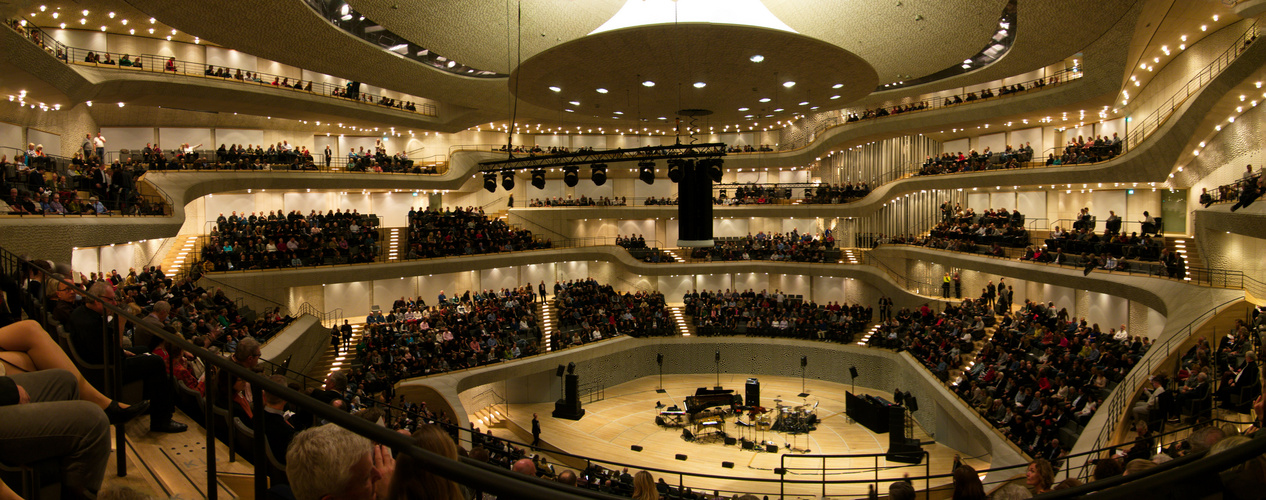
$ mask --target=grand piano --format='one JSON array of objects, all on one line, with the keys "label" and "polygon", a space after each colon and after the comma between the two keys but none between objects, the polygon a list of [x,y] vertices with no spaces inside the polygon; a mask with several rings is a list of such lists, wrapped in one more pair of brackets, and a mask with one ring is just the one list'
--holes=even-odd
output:
[{"label": "grand piano", "polygon": [[740,394],[735,394],[733,390],[718,390],[703,388],[698,388],[694,396],[688,396],[685,398],[686,412],[693,415],[714,407],[724,407],[728,408],[742,405],[742,398]]}]

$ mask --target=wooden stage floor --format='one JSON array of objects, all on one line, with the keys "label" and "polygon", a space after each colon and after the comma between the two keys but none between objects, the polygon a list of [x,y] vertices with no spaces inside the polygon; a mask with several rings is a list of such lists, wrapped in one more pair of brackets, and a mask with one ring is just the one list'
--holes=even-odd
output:
[{"label": "wooden stage floor", "polygon": [[[782,466],[783,456],[863,454],[885,453],[889,435],[874,433],[847,418],[844,412],[847,384],[807,380],[808,398],[799,398],[801,379],[790,377],[760,376],[762,405],[773,408],[776,397],[786,405],[818,404],[818,427],[810,433],[793,436],[767,431],[756,434],[735,424],[732,417],[726,419],[726,431],[730,436],[777,442],[778,453],[755,452],[717,440],[686,442],[680,428],[664,428],[655,424],[656,402],[685,408],[684,398],[699,388],[716,385],[716,375],[676,375],[663,377],[665,393],[657,393],[659,376],[652,376],[605,388],[605,399],[584,405],[587,414],[579,421],[552,418],[553,403],[510,405],[510,422],[521,437],[531,426],[532,412],[539,413],[545,447],[580,455],[629,464],[631,474],[644,467],[739,478],[777,479],[773,469]],[[727,479],[687,477],[664,473],[652,473],[675,487],[680,481],[695,490],[719,490],[728,497],[736,492],[778,496],[780,484]],[[825,474],[828,480],[875,480],[875,458],[829,458],[827,466],[838,469]],[[786,479],[815,481],[815,485],[785,483],[788,498],[821,498],[823,475],[817,471],[802,470],[788,473]],[[888,483],[904,475],[925,476],[926,466],[898,467],[906,464],[887,462],[882,456],[878,457],[880,492],[886,494]],[[930,455],[931,474],[949,473],[956,450],[935,443],[923,447]],[[866,496],[868,484],[827,485],[827,496],[839,498]],[[743,392],[747,376],[722,373],[720,383],[725,388]],[[820,467],[822,459],[786,459],[786,468]],[[989,466],[987,457],[964,457],[964,462],[980,470]],[[932,440],[916,423],[913,436],[923,442]],[[857,393],[878,395],[890,399],[892,394],[858,388]],[[721,467],[725,461],[734,463],[733,470]],[[687,454],[686,462],[675,459],[676,454]],[[642,452],[631,451],[632,444],[644,447]],[[948,478],[929,486],[950,483]],[[915,489],[924,489],[925,483],[919,481]]]}]

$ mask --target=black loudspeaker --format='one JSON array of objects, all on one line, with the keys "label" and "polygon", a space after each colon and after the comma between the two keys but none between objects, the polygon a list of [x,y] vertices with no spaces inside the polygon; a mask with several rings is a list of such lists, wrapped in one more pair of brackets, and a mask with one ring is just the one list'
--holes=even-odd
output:
[{"label": "black loudspeaker", "polygon": [[682,436],[684,440],[689,441],[693,441],[694,437],[693,433],[688,429],[683,429]]},{"label": "black loudspeaker", "polygon": [[774,468],[774,473],[781,476],[786,474],[786,469],[778,467],[780,468]]},{"label": "black loudspeaker", "polygon": [[766,451],[772,453],[776,453],[779,451],[779,447],[777,445],[771,444],[767,444],[766,447]]},{"label": "black loudspeaker", "polygon": [[658,353],[657,356],[656,360],[657,364],[661,366],[663,365],[664,357],[662,353]]},{"label": "black loudspeaker", "polygon": [[557,366],[556,372],[556,376],[558,377],[562,377],[564,373],[565,369],[565,366],[561,364]]},{"label": "black loudspeaker", "polygon": [[579,420],[584,416],[585,410],[581,408],[581,404],[578,395],[578,376],[573,373],[569,373],[564,378],[564,398],[556,401],[555,409],[552,415],[556,418],[563,418],[573,420]]},{"label": "black loudspeaker", "polygon": [[745,406],[760,406],[760,383],[758,379],[754,378],[749,378],[746,383]]},{"label": "black loudspeaker", "polygon": [[896,446],[891,446],[885,455],[886,460],[893,462],[897,462],[911,464],[917,464],[921,463],[923,457],[922,448],[917,440],[910,439]]},{"label": "black loudspeaker", "polygon": [[715,352],[715,362],[718,362],[718,364],[721,360],[721,354],[719,350]]},{"label": "black loudspeaker", "polygon": [[807,367],[807,356],[803,355],[802,356],[800,361],[800,365],[802,368]]},{"label": "black loudspeaker", "polygon": [[737,443],[737,439],[732,437],[725,437],[724,439],[725,445],[736,445]]},{"label": "black loudspeaker", "polygon": [[639,445],[632,445],[631,448],[632,451],[639,452],[643,451],[643,446]]},{"label": "black loudspeaker", "polygon": [[687,455],[683,454],[676,454],[675,457],[678,460],[684,461],[688,459]]},{"label": "black loudspeaker", "polygon": [[722,467],[730,469],[734,468],[734,464],[733,462],[723,461],[722,463]]},{"label": "black loudspeaker", "polygon": [[741,441],[741,445],[744,450],[754,450],[755,448],[755,444],[754,442],[744,439]]},{"label": "black loudspeaker", "polygon": [[858,371],[855,366],[849,368],[851,378],[857,378],[858,376]]},{"label": "black loudspeaker", "polygon": [[918,405],[917,400],[914,396],[907,393],[906,398],[906,406],[910,412],[914,412],[918,411]]}]

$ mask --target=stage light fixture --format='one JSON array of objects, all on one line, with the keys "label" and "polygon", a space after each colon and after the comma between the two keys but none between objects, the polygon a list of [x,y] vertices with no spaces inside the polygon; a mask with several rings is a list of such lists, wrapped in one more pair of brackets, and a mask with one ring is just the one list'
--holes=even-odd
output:
[{"label": "stage light fixture", "polygon": [[723,172],[723,160],[719,158],[709,158],[699,160],[701,169],[711,178],[713,182],[721,183]]},{"label": "stage light fixture", "polygon": [[497,187],[496,178],[496,174],[490,172],[484,174],[484,188],[491,193],[495,192]]},{"label": "stage light fixture", "polygon": [[578,174],[579,168],[576,166],[567,166],[563,168],[563,181],[567,187],[575,187],[578,183]]},{"label": "stage light fixture", "polygon": [[531,185],[538,189],[544,189],[546,180],[545,181],[546,169],[535,169],[531,171]]},{"label": "stage light fixture", "polygon": [[667,169],[667,175],[671,182],[675,183],[679,183],[683,176],[686,165],[686,160],[678,159],[671,159],[667,161],[668,166]]},{"label": "stage light fixture", "polygon": [[651,161],[642,161],[638,163],[639,169],[640,167],[639,179],[648,185],[653,184],[655,177],[655,162]]},{"label": "stage light fixture", "polygon": [[591,178],[596,186],[600,186],[604,185],[607,179],[607,164],[596,163],[591,166],[592,169]]},{"label": "stage light fixture", "polygon": [[502,173],[502,185],[504,189],[508,191],[513,190],[515,185],[514,172],[512,171],[506,171]]}]

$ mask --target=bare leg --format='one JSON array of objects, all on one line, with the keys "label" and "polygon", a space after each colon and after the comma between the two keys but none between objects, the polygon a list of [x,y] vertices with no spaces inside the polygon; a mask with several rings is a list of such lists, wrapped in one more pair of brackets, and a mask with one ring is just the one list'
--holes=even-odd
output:
[{"label": "bare leg", "polygon": [[[26,366],[20,356],[13,359],[7,355],[2,359],[7,362],[6,369],[17,368],[20,372],[53,369],[64,369],[74,374],[78,380],[80,399],[93,403],[105,409],[112,401],[89,384],[63,350],[37,322],[32,320],[26,320],[0,328],[0,350],[26,354],[31,364]],[[120,407],[128,407],[120,403]]]}]

